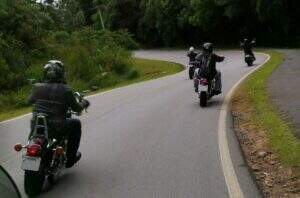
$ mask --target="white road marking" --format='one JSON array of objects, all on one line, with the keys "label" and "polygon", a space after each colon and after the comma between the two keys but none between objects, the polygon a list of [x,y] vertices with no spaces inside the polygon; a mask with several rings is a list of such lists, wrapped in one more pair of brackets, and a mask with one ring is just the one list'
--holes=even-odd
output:
[{"label": "white road marking", "polygon": [[228,142],[227,137],[227,125],[226,127],[228,111],[230,110],[231,99],[234,93],[241,84],[243,80],[244,80],[267,62],[270,60],[270,56],[268,54],[260,53],[268,58],[261,64],[240,79],[230,90],[225,97],[220,111],[218,129],[218,139],[220,155],[221,164],[227,187],[230,198],[244,198],[244,195],[238,181],[233,165],[230,154]]}]

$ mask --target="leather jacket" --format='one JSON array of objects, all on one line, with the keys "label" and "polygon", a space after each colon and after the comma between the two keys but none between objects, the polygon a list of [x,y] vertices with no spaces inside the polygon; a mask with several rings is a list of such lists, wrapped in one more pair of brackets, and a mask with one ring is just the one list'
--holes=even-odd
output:
[{"label": "leather jacket", "polygon": [[37,113],[43,113],[47,115],[47,119],[50,125],[55,128],[58,129],[64,126],[65,121],[67,117],[67,112],[69,108],[73,111],[77,112],[81,112],[83,109],[83,105],[77,101],[72,90],[67,85],[63,83],[44,82],[42,83],[36,83],[33,87],[32,92],[28,99],[28,103],[33,105],[33,117],[32,121],[34,121]]}]

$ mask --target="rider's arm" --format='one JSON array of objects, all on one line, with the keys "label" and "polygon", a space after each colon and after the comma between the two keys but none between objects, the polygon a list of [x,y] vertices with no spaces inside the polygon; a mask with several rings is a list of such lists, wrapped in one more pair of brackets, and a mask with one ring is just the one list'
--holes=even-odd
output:
[{"label": "rider's arm", "polygon": [[221,62],[226,58],[223,56],[219,56],[215,54],[215,58],[216,62]]},{"label": "rider's arm", "polygon": [[36,86],[34,85],[33,87],[30,95],[27,99],[27,103],[31,105],[35,103],[36,101],[36,93],[35,95],[36,90]]},{"label": "rider's arm", "polygon": [[67,91],[66,92],[66,98],[67,104],[72,110],[73,111],[78,112],[82,112],[82,111],[84,108],[83,104],[79,103],[76,99],[74,95],[74,93],[67,85],[66,87]]}]

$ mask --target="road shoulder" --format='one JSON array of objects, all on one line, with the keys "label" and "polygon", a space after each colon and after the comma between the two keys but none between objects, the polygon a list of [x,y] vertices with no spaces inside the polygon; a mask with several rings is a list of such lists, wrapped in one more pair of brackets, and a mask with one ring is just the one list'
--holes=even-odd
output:
[{"label": "road shoulder", "polygon": [[246,80],[235,94],[232,103],[232,112],[234,123],[234,128],[250,170],[263,193],[267,197],[297,197],[299,194],[299,186],[300,178],[296,176],[299,174],[299,142],[293,135],[290,128],[281,118],[278,114],[270,101],[266,88],[266,84],[269,77],[282,60],[281,54],[274,52],[268,52],[271,56],[271,60],[260,69],[248,78]]}]

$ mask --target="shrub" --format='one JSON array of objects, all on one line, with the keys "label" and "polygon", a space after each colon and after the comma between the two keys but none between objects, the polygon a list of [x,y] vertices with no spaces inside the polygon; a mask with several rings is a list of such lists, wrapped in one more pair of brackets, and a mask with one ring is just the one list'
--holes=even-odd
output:
[{"label": "shrub", "polygon": [[128,77],[126,78],[131,80],[137,78],[139,75],[138,71],[134,69],[132,69],[128,72],[127,76]]},{"label": "shrub", "polygon": [[[123,32],[123,33],[104,31],[97,31],[87,28],[80,31],[71,33],[61,31],[53,33],[51,37],[47,38],[45,41],[47,47],[43,47],[40,49],[34,49],[27,52],[26,57],[27,62],[22,61],[25,57],[22,53],[20,56],[17,42],[11,42],[14,44],[9,46],[6,41],[2,40],[0,34],[0,71],[0,86],[1,90],[0,97],[0,108],[7,108],[12,109],[26,106],[26,99],[30,91],[26,79],[42,79],[42,69],[45,63],[51,59],[57,59],[63,61],[66,71],[66,80],[74,90],[82,91],[90,88],[95,85],[99,88],[110,87],[115,85],[125,78],[130,79],[135,79],[138,75],[136,71],[131,69],[132,61],[131,63],[130,53],[126,48],[131,48],[135,45],[133,40],[128,41],[120,35],[124,34],[129,40],[130,34]],[[9,58],[10,62],[7,62],[6,58]],[[12,49],[7,51],[7,48]]]},{"label": "shrub", "polygon": [[59,44],[66,43],[70,38],[70,34],[68,32],[64,31],[58,31],[54,33],[53,32],[52,36],[55,40],[56,42],[61,43]]}]

